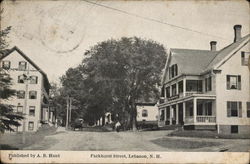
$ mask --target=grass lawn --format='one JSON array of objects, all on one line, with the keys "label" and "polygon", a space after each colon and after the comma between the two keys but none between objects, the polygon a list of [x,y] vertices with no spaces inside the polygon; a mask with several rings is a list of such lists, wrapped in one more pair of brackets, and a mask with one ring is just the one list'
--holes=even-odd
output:
[{"label": "grass lawn", "polygon": [[195,141],[182,139],[170,138],[162,138],[154,140],[152,142],[163,147],[164,147],[172,149],[197,149],[207,147],[218,146],[222,145],[221,144],[217,142],[213,142],[201,141],[197,140]]},{"label": "grass lawn", "polygon": [[[24,145],[22,142],[22,133],[10,133],[0,134],[0,150],[20,150],[33,144],[39,142],[43,140],[45,136],[55,134],[56,128],[52,127],[42,127],[36,132],[30,133],[32,132],[26,132],[25,134],[26,142]],[[45,144],[44,144],[45,147],[49,145]]]}]

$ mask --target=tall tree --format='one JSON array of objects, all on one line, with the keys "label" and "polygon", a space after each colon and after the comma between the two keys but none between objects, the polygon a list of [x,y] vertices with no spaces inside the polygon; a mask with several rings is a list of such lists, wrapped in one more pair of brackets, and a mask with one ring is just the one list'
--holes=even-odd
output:
[{"label": "tall tree", "polygon": [[[15,95],[15,90],[11,89],[11,84],[12,86],[11,80],[12,80],[10,76],[7,71],[0,67],[0,131],[3,132],[6,130],[14,131],[13,126],[20,126],[20,125],[19,121],[23,119],[23,118],[22,114],[13,112],[13,107],[10,105],[4,104],[4,99],[5,101],[7,100],[13,96]],[[11,29],[12,28],[8,27],[5,29],[0,31],[0,59],[2,58],[6,51],[7,46],[8,48],[8,43],[6,40],[6,38]]]},{"label": "tall tree", "polygon": [[136,118],[137,114],[136,107],[136,102],[141,100],[148,101],[153,98],[157,98],[159,95],[158,90],[158,86],[160,82],[160,78],[166,59],[166,54],[164,46],[151,40],[144,40],[136,37],[128,38],[125,37],[118,40],[113,39],[99,43],[91,48],[91,49],[85,52],[85,57],[80,65],[75,68],[70,68],[61,79],[63,88],[66,93],[80,102],[79,105],[80,110],[83,111],[83,117],[89,121],[95,121],[101,117],[106,111],[110,111],[114,114],[119,116],[119,118],[124,118],[124,113],[128,113],[129,115],[128,121],[133,129],[136,129]]},{"label": "tall tree", "polygon": [[163,46],[151,40],[144,40],[136,37],[128,38],[123,37],[119,40],[110,40],[97,44],[85,53],[86,57],[83,61],[82,64],[84,71],[88,78],[92,78],[96,82],[102,82],[105,86],[109,86],[109,94],[112,95],[112,100],[110,103],[119,107],[118,111],[124,108],[130,115],[130,119],[133,129],[136,129],[136,116],[137,118],[136,104],[140,99],[148,100],[153,97],[155,98],[159,96],[158,89],[160,78],[166,59],[166,53]]}]

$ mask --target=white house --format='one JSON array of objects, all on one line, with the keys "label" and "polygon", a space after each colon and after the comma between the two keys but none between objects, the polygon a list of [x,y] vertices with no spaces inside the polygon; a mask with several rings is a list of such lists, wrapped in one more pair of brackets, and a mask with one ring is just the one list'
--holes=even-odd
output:
[{"label": "white house", "polygon": [[164,72],[162,83],[162,97],[159,106],[159,117],[158,122],[159,126],[165,126],[179,124],[184,125],[184,129],[204,129],[217,130],[218,133],[228,134],[233,133],[246,134],[250,134],[250,78],[248,64],[249,66],[249,56],[250,52],[249,41],[249,35],[241,37],[241,25],[234,25],[234,31],[235,37],[233,43],[220,50],[216,51],[216,42],[214,41],[210,42],[211,50],[179,49],[170,49]]},{"label": "white house", "polygon": [[[9,104],[14,106],[14,111],[19,112],[24,114],[25,118],[24,120],[20,122],[22,125],[16,128],[16,131],[37,131],[41,124],[42,123],[47,123],[52,120],[53,115],[53,111],[49,111],[49,92],[50,84],[48,80],[47,75],[26,55],[22,51],[16,47],[14,47],[8,51],[4,55],[0,57],[0,66],[7,71],[12,79],[12,89],[15,89],[17,91],[16,96],[12,96],[9,100],[4,100],[3,104],[4,103]],[[25,125],[25,129],[23,129],[23,125]]]},{"label": "white house", "polygon": [[158,108],[156,103],[136,103],[137,113],[137,121],[138,123],[142,122],[147,123],[152,123],[157,122],[158,118]]}]

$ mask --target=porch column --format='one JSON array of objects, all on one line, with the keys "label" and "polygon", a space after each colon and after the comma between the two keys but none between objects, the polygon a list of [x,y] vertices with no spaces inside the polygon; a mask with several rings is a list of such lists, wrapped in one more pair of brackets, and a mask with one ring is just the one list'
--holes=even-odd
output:
[{"label": "porch column", "polygon": [[193,101],[193,112],[194,124],[196,122],[197,108],[197,98],[194,98]]},{"label": "porch column", "polygon": [[178,112],[179,114],[179,108],[177,103],[176,106],[176,125],[180,124],[179,123],[179,117]]},{"label": "porch column", "polygon": [[186,114],[185,115],[186,107],[185,109],[186,105],[186,104],[187,103],[183,102],[183,121],[185,124],[185,116]]},{"label": "porch column", "polygon": [[183,81],[183,97],[187,96],[186,95],[186,78],[184,78]]},{"label": "porch column", "polygon": [[178,81],[176,83],[176,95],[180,94],[179,93],[178,82]]},{"label": "porch column", "polygon": [[163,90],[164,94],[164,99],[168,98],[167,97],[166,88],[164,84],[163,86],[164,92]]},{"label": "porch column", "polygon": [[170,120],[170,125],[172,125],[173,112],[173,109],[171,105],[170,108],[170,118],[169,116]]}]

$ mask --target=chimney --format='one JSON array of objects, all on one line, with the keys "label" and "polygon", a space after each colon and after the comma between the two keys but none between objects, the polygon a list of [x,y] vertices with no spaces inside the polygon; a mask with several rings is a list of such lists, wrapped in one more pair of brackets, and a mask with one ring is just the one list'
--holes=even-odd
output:
[{"label": "chimney", "polygon": [[215,41],[211,41],[210,44],[210,50],[212,51],[216,51],[216,46],[217,42]]},{"label": "chimney", "polygon": [[234,31],[235,37],[234,38],[234,42],[236,42],[241,39],[241,30],[242,26],[240,25],[235,25],[234,27]]}]

